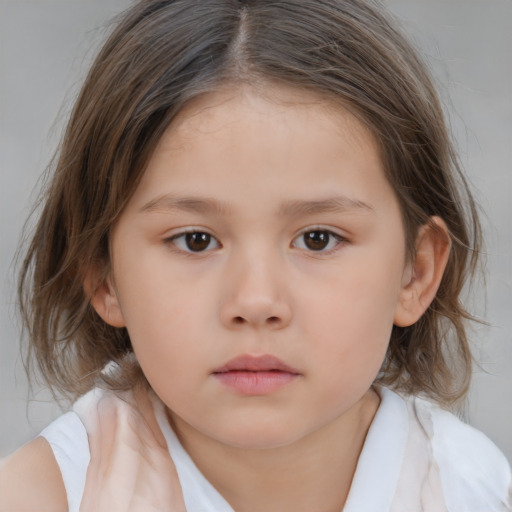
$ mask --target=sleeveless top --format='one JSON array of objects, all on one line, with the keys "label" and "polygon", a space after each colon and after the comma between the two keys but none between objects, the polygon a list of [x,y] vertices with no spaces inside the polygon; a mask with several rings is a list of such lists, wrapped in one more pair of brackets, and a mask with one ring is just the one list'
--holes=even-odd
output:
[{"label": "sleeveless top", "polygon": [[[425,400],[415,397],[402,397],[388,389],[378,387],[377,391],[382,400],[367,435],[355,472],[348,497],[342,512],[480,512],[510,512],[512,500],[512,474],[506,458],[485,435],[459,420],[452,414]],[[94,405],[106,391],[95,389],[76,402],[72,412],[63,415],[40,433],[50,444],[61,471],[68,498],[69,512],[78,512],[84,488],[87,468],[90,459],[87,433],[81,419],[86,414],[94,414]],[[156,417],[177,470],[188,512],[235,512],[215,488],[206,480],[182,446],[168,423],[164,405],[155,398],[154,403]]]}]

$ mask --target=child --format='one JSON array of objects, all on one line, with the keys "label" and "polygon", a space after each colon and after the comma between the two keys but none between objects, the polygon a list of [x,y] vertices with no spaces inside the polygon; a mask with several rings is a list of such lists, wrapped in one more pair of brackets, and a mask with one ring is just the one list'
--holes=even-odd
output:
[{"label": "child", "polygon": [[97,57],[72,114],[40,218],[20,276],[20,299],[33,353],[50,386],[80,398],[72,409],[8,459],[1,468],[0,510],[251,512],[412,511],[489,512],[510,510],[511,474],[505,458],[489,440],[443,409],[461,400],[467,392],[472,364],[463,321],[471,316],[459,304],[460,291],[477,264],[480,234],[474,203],[454,156],[436,94],[421,62],[378,6],[363,0],[142,0],[127,11]]}]

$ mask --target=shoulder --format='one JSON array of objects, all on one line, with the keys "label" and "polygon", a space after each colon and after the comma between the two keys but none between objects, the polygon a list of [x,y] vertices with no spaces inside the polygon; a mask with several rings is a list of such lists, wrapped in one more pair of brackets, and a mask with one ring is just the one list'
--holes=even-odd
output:
[{"label": "shoulder", "polygon": [[415,416],[430,438],[433,460],[438,467],[444,494],[448,504],[458,504],[456,510],[480,510],[493,511],[508,510],[512,481],[512,474],[508,461],[492,441],[481,432],[462,421],[453,414],[427,401],[415,398],[413,402]]},{"label": "shoulder", "polygon": [[510,481],[511,475],[510,467],[506,458],[493,442],[485,434],[462,421],[452,413],[422,400],[415,401],[420,402],[419,406],[429,411],[432,422],[433,432],[433,447],[436,458],[442,459],[444,463],[450,466],[457,466],[462,477],[468,477],[477,474],[481,477],[487,476],[494,481]]},{"label": "shoulder", "polygon": [[22,447],[9,457],[0,461],[0,510],[21,512],[38,510],[42,512],[61,512],[67,510],[67,497],[62,477],[51,447],[45,439],[39,437]]},{"label": "shoulder", "polygon": [[9,457],[0,461],[0,512],[9,511],[23,512],[27,511],[54,512],[78,510],[85,485],[86,475],[90,459],[87,425],[97,420],[97,409],[101,401],[108,401],[107,405],[122,404],[124,400],[129,400],[131,395],[127,393],[121,396],[113,392],[94,389],[79,399],[73,406],[73,410],[59,417],[41,432],[40,436],[21,448]]}]

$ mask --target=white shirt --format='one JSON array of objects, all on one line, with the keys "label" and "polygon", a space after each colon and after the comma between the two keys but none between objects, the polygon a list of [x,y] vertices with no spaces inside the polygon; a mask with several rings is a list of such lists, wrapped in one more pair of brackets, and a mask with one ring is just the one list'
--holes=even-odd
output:
[{"label": "white shirt", "polygon": [[[427,401],[414,397],[403,398],[386,388],[377,388],[381,403],[370,428],[361,453],[343,512],[510,512],[512,508],[512,474],[506,458],[485,435],[459,420],[452,414]],[[95,389],[80,399],[73,407],[73,411],[61,416],[40,434],[50,443],[61,471],[68,498],[69,512],[78,512],[84,488],[87,468],[90,459],[87,433],[81,419],[88,414],[94,414],[96,403],[105,391]],[[163,404],[155,401],[155,413],[178,473],[188,512],[235,512],[214,487],[206,480],[182,446],[169,425]]]}]

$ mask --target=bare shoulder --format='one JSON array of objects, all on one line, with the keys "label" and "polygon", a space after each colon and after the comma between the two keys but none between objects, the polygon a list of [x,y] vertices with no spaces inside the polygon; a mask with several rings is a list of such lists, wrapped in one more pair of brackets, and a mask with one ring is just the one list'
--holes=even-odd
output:
[{"label": "bare shoulder", "polygon": [[10,456],[0,461],[0,512],[8,512],[12,511],[21,512],[37,510],[41,512],[63,512],[67,510],[67,497],[61,474],[49,443],[43,437],[39,437],[22,447]]}]

